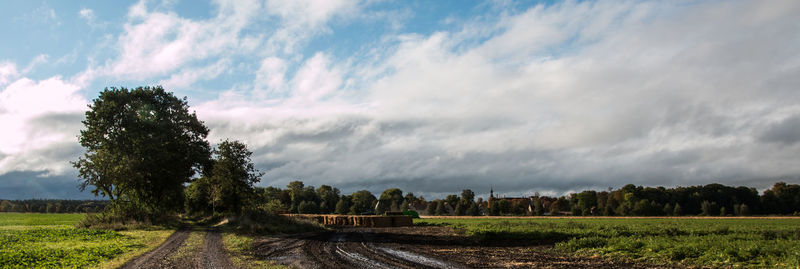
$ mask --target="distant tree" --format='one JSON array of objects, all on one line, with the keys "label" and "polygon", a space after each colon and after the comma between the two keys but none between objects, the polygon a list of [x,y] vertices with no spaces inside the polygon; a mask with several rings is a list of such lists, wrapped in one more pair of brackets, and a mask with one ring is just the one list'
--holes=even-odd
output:
[{"label": "distant tree", "polygon": [[409,202],[403,201],[400,207],[400,211],[405,212],[405,211],[409,211],[410,210],[409,206]]},{"label": "distant tree", "polygon": [[474,199],[475,195],[473,191],[469,189],[463,189],[461,195],[461,201],[468,205],[474,203]]},{"label": "distant tree", "polygon": [[12,203],[6,200],[2,200],[1,202],[0,200],[0,212],[11,212],[14,206]]},{"label": "distant tree", "polygon": [[258,208],[263,209],[263,210],[272,214],[276,214],[284,212],[287,210],[286,206],[279,201],[278,199],[273,199],[262,205]]},{"label": "distant tree", "polygon": [[727,210],[724,206],[720,208],[720,216],[726,216],[727,214]]},{"label": "distant tree", "polygon": [[254,184],[260,181],[260,177],[264,174],[255,169],[251,159],[252,152],[248,150],[245,144],[236,140],[232,141],[226,140],[220,143],[214,151],[216,158],[213,163],[211,174],[209,179],[213,190],[211,200],[222,202],[217,206],[221,206],[225,212],[236,214],[240,214],[244,208],[252,205],[256,195],[254,188]]},{"label": "distant tree", "polygon": [[350,210],[351,204],[351,196],[347,195],[342,195],[336,205],[335,213],[338,214],[348,214]]},{"label": "distant tree", "polygon": [[453,215],[460,216],[461,216],[465,215],[467,206],[466,204],[462,202],[458,202],[454,210],[454,211]]},{"label": "distant tree", "polygon": [[664,207],[663,209],[664,215],[666,215],[668,216],[673,214],[674,210],[673,206],[671,204],[667,203]]},{"label": "distant tree", "polygon": [[382,214],[387,211],[398,211],[401,203],[405,200],[402,190],[395,188],[391,188],[384,191],[380,196],[378,204],[376,208],[376,214]]},{"label": "distant tree", "polygon": [[471,216],[478,216],[480,215],[480,211],[476,203],[472,203],[468,209],[466,211],[466,215]]},{"label": "distant tree", "polygon": [[352,205],[350,209],[350,213],[352,214],[373,213],[374,207],[377,200],[375,196],[370,192],[366,190],[362,190],[352,194]]},{"label": "distant tree", "polygon": [[672,216],[679,216],[683,215],[683,211],[681,205],[677,203],[676,202]]},{"label": "distant tree", "polygon": [[533,205],[534,209],[533,211],[533,215],[540,216],[544,214],[544,210],[543,205],[540,199],[541,198],[536,197],[534,200]]},{"label": "distant tree", "polygon": [[290,211],[293,213],[297,213],[297,208],[300,202],[304,200],[304,193],[305,195],[304,189],[305,187],[303,181],[292,181],[287,185],[287,189],[290,197]]},{"label": "distant tree", "polygon": [[330,186],[326,185],[322,185],[315,191],[319,197],[321,201],[320,206],[320,213],[329,213],[333,212],[338,201],[339,200],[340,192],[338,188],[334,188]]},{"label": "distant tree", "polygon": [[510,210],[512,214],[517,215],[523,215],[527,214],[529,206],[529,202],[526,200],[514,200],[511,204],[511,208]]},{"label": "distant tree", "polygon": [[435,214],[440,216],[445,215],[447,215],[447,210],[445,206],[445,202],[441,202],[441,201],[437,203]]},{"label": "distant tree", "polygon": [[455,207],[458,202],[459,202],[460,198],[456,195],[447,195],[445,200],[449,206],[450,205],[451,207]]},{"label": "distant tree", "polygon": [[493,206],[496,206],[497,213],[500,215],[507,215],[512,213],[511,209],[511,205],[507,200],[503,199],[500,199],[493,203]]},{"label": "distant tree", "polygon": [[299,205],[298,206],[298,212],[301,214],[313,214],[318,213],[318,208],[317,204],[312,201],[301,201]]},{"label": "distant tree", "polygon": [[576,195],[577,201],[577,207],[581,214],[582,215],[593,215],[593,209],[598,206],[597,195],[597,191],[584,191]]},{"label": "distant tree", "polygon": [[83,121],[85,129],[80,131],[80,143],[87,151],[73,164],[81,180],[80,190],[90,188],[93,194],[108,197],[115,207],[123,207],[118,212],[127,214],[131,217],[161,216],[165,213],[175,213],[182,209],[184,204],[184,187],[209,159],[210,151],[206,138],[208,130],[194,113],[189,113],[187,99],[180,99],[158,86],[132,89],[122,88],[106,88],[90,106]]},{"label": "distant tree", "polygon": [[749,208],[746,204],[742,204],[740,205],[739,214],[741,216],[749,216],[751,213]]},{"label": "distant tree", "polygon": [[438,201],[434,200],[434,201],[429,202],[426,209],[426,215],[430,215],[431,216],[436,215],[436,209],[438,205]]},{"label": "distant tree", "polygon": [[716,203],[716,202],[703,201],[701,204],[701,214],[705,216],[709,216],[718,215],[720,211]]}]

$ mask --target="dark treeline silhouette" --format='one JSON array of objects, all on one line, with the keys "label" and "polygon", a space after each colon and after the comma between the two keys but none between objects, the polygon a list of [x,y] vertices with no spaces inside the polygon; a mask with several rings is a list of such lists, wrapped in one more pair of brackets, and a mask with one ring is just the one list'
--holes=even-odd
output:
[{"label": "dark treeline silhouette", "polygon": [[449,195],[444,199],[436,199],[428,201],[423,197],[408,193],[404,195],[402,190],[395,188],[387,189],[377,197],[368,191],[363,190],[347,195],[341,195],[339,189],[324,185],[317,188],[305,185],[300,181],[293,181],[284,189],[273,187],[256,187],[256,204],[263,209],[273,212],[283,213],[356,214],[381,214],[387,211],[416,211],[424,215],[446,215],[467,216],[490,215],[564,215],[587,216],[737,216],[760,215],[800,215],[800,185],[779,182],[761,194],[754,188],[725,186],[721,184],[672,188],[635,186],[630,184],[616,190],[600,191],[589,190],[558,197],[536,195],[527,197],[495,197],[493,192],[488,199],[476,198],[472,190],[463,190],[460,195],[455,194]]},{"label": "dark treeline silhouette", "polygon": [[673,188],[637,186],[630,184],[616,190],[598,192],[594,191],[585,191],[558,198],[548,197],[530,197],[531,207],[529,214],[542,215],[546,213],[557,214],[619,216],[682,216],[686,215],[719,216],[776,215],[798,214],[800,210],[800,185],[788,184],[780,182],[760,195],[755,188],[726,186],[719,184],[711,184],[703,186],[679,187]]},{"label": "dark treeline silhouette", "polygon": [[[467,216],[492,215],[531,216],[556,215],[595,216],[737,216],[760,215],[800,215],[800,185],[778,182],[771,188],[760,194],[754,188],[725,186],[720,184],[672,188],[635,186],[630,184],[616,190],[598,191],[589,190],[558,197],[536,195],[527,197],[496,197],[492,195],[486,200],[476,196],[472,190],[463,190],[460,195],[452,194],[443,199],[427,200],[423,197],[408,193],[404,195],[402,190],[395,188],[387,189],[377,197],[367,190],[358,191],[348,195],[342,195],[339,189],[326,185],[318,187],[306,186],[300,181],[293,181],[284,189],[273,187],[255,187],[254,205],[269,212],[280,213],[331,214],[382,214],[388,211],[416,211],[424,215],[444,215]],[[31,199],[27,200],[0,200],[0,212],[65,213],[92,213],[101,211],[111,202],[106,200],[77,200]]]},{"label": "dark treeline silhouette", "polygon": [[110,202],[106,200],[69,200],[47,199],[32,199],[28,200],[0,200],[0,212],[42,213],[93,213],[102,211]]}]

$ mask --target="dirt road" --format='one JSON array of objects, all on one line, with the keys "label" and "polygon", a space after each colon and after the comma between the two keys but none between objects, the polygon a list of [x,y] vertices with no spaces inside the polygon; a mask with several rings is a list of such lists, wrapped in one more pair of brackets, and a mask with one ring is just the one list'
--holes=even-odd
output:
[{"label": "dirt road", "polygon": [[[142,268],[235,268],[230,262],[222,244],[221,233],[216,228],[197,227],[178,230],[172,235],[161,245],[155,249],[136,258],[135,258],[121,267],[127,269]],[[202,238],[202,246],[187,245],[187,241],[192,233],[205,234]]]},{"label": "dirt road", "polygon": [[510,242],[492,246],[483,245],[465,240],[446,227],[399,227],[397,228],[349,228],[321,234],[309,234],[297,236],[271,237],[257,240],[255,252],[257,257],[300,268],[577,268],[639,268],[654,267],[633,264],[621,263],[592,258],[578,258],[552,251],[552,246],[520,245]]},{"label": "dirt road", "polygon": [[[449,227],[410,227],[380,228],[343,228],[327,232],[296,235],[261,237],[255,240],[253,252],[257,259],[270,260],[297,268],[651,268],[656,266],[615,262],[598,258],[581,258],[554,251],[551,245],[536,245],[527,241],[513,242],[497,242],[489,244],[468,240]],[[177,231],[159,247],[128,262],[122,268],[233,268],[224,249],[220,232],[212,228],[197,227]]]}]

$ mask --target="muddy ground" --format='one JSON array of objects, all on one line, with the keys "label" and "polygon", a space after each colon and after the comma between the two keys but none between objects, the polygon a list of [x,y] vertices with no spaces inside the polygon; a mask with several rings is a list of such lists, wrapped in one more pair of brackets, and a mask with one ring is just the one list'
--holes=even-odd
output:
[{"label": "muddy ground", "polygon": [[255,253],[258,258],[275,261],[279,263],[299,268],[656,268],[661,266],[624,263],[596,258],[586,258],[576,257],[554,251],[551,245],[538,245],[533,242],[497,242],[489,244],[470,241],[449,227],[397,227],[395,228],[343,228],[331,232],[286,236],[276,236],[257,239],[255,243]]},{"label": "muddy ground", "polygon": [[[161,245],[155,249],[131,260],[121,267],[125,269],[153,268],[235,268],[229,260],[223,245],[221,237],[221,233],[217,228],[197,227],[179,229],[173,234]],[[178,254],[182,248],[188,248],[185,244],[191,233],[204,233],[202,245],[190,250],[184,250],[185,253]]]},{"label": "muddy ground", "polygon": [[[259,237],[254,240],[253,255],[258,259],[271,261],[297,268],[657,268],[663,266],[628,263],[597,258],[578,257],[554,251],[552,245],[526,241],[510,241],[489,243],[473,241],[449,227],[411,227],[379,228],[341,228],[325,232],[291,235]],[[235,268],[229,259],[223,245],[220,231],[213,228],[196,227],[178,230],[159,247],[128,262],[121,268]]]}]

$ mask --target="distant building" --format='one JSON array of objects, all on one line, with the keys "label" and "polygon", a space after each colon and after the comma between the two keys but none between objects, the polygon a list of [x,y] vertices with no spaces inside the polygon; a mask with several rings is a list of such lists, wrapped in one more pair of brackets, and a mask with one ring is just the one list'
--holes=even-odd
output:
[{"label": "distant building", "polygon": [[488,208],[492,208],[492,204],[500,200],[507,200],[510,204],[519,203],[523,203],[526,207],[526,214],[532,214],[534,209],[533,204],[535,198],[534,196],[526,197],[495,197],[493,194],[493,187],[490,190],[490,195],[488,201]]}]

